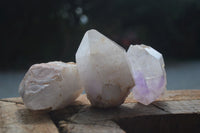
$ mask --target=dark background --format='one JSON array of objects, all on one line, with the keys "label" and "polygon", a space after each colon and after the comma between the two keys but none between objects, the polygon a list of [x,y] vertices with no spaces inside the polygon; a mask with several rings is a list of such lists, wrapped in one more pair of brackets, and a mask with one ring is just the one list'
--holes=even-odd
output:
[{"label": "dark background", "polygon": [[67,0],[2,0],[0,3],[0,62],[0,70],[21,70],[28,69],[32,64],[57,60],[65,61],[66,62],[75,60],[74,58],[76,51],[85,32],[90,29],[96,29],[121,45],[127,49],[130,44],[138,44],[143,43],[151,46],[162,53],[166,60],[191,60],[200,59],[200,0],[155,0],[153,1],[147,0]]}]

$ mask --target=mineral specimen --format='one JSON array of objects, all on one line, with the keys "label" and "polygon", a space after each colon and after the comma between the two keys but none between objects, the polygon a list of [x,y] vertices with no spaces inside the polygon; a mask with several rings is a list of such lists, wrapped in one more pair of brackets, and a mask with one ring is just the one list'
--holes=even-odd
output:
[{"label": "mineral specimen", "polygon": [[134,98],[139,102],[143,104],[147,105],[154,101],[161,96],[164,92],[166,88],[166,73],[164,67],[164,61],[162,56],[159,52],[152,48],[148,46],[144,45],[131,45],[128,50],[127,53],[128,58],[131,66],[131,70],[135,83],[135,85],[132,91],[133,91]]},{"label": "mineral specimen", "polygon": [[82,91],[79,80],[79,77],[76,64],[71,62],[70,63],[56,62],[48,62],[50,63],[46,63],[36,64],[30,67],[30,68],[26,74],[19,87],[19,92],[22,97],[24,103],[27,107],[28,108],[32,110],[53,110],[65,107],[66,106],[73,102],[79,95]]},{"label": "mineral specimen", "polygon": [[95,30],[90,30],[85,33],[83,38],[76,54],[76,60],[80,77],[81,82],[84,88],[88,98],[93,106],[106,108],[107,107],[113,107],[122,104],[129,93],[131,88],[135,85],[128,65],[126,51],[121,47],[117,44],[106,37],[97,31]]}]

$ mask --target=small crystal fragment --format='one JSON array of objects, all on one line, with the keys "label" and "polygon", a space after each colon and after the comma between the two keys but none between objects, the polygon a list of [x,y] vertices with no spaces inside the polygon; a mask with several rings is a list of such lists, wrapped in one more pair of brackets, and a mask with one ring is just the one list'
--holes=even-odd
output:
[{"label": "small crystal fragment", "polygon": [[80,84],[80,82],[76,64],[71,62],[70,63],[66,63],[60,62],[55,61],[55,62],[36,64],[30,67],[30,68],[26,74],[19,87],[19,92],[21,96],[26,107],[32,110],[53,110],[63,108],[68,105],[72,103],[79,95],[82,91]]},{"label": "small crystal fragment", "polygon": [[134,86],[132,91],[133,91],[134,98],[139,102],[143,104],[147,105],[151,103],[161,96],[165,91],[166,89],[166,82],[167,84],[166,78],[166,74],[164,66],[164,61],[162,56],[159,52],[152,48],[148,46],[144,45],[130,45],[129,50],[128,48],[127,54],[131,67],[131,71],[135,82],[135,86]]},{"label": "small crystal fragment", "polygon": [[85,89],[88,98],[93,106],[106,108],[107,107],[113,107],[122,104],[129,93],[131,88],[135,85],[130,71],[127,59],[126,52],[123,48],[100,33],[95,30],[90,30],[85,33],[83,38],[76,54],[76,60],[80,77],[82,84]]}]

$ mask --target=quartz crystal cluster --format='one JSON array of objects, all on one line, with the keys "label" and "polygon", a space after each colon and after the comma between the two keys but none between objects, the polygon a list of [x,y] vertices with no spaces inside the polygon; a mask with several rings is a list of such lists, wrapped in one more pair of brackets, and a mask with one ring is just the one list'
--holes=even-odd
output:
[{"label": "quartz crystal cluster", "polygon": [[50,63],[46,63],[36,64],[30,67],[24,78],[21,82],[19,89],[19,92],[22,97],[24,103],[27,107],[28,108],[32,110],[53,110],[61,108],[63,108],[68,105],[76,99],[82,91],[81,86],[79,81],[79,77],[76,64],[71,62],[70,63],[56,62],[48,62]]},{"label": "quartz crystal cluster", "polygon": [[166,73],[164,67],[164,63],[162,55],[159,52],[152,48],[148,46],[144,45],[130,45],[129,50],[128,48],[127,54],[131,67],[132,76],[133,76],[135,83],[135,85],[132,91],[133,91],[134,98],[139,102],[143,104],[147,105],[154,101],[165,92],[167,80],[166,82]]},{"label": "quartz crystal cluster", "polygon": [[125,50],[117,44],[106,37],[97,31],[95,30],[90,30],[85,33],[83,38],[76,54],[76,60],[81,81],[86,93],[88,98],[93,106],[107,108],[105,107],[110,107],[117,106],[123,103],[125,99],[129,93],[131,88],[135,85],[129,68],[128,61]]},{"label": "quartz crystal cluster", "polygon": [[121,105],[129,94],[131,89],[136,100],[141,103],[147,105],[151,103],[161,96],[165,92],[166,86],[166,73],[164,67],[164,61],[161,53],[150,47],[145,45],[130,45],[130,46],[127,52],[120,46],[97,31],[95,30],[88,30],[85,34],[77,51],[76,56],[76,60],[77,64],[73,63],[65,63],[56,61],[47,63],[36,64],[30,67],[19,87],[19,92],[25,104],[29,109],[36,110],[47,110],[45,109],[53,110],[63,108],[73,102],[77,98],[84,87],[87,97],[93,106],[104,108]]}]

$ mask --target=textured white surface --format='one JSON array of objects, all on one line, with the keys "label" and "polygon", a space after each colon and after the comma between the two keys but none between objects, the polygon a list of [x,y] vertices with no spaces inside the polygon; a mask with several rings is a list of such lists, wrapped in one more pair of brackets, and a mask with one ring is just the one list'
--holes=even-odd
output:
[{"label": "textured white surface", "polygon": [[147,105],[154,101],[165,92],[167,80],[166,82],[166,74],[164,66],[163,56],[159,52],[152,48],[148,46],[144,45],[130,45],[129,50],[128,48],[127,54],[129,61],[131,65],[131,71],[136,85],[134,86],[133,91],[134,98],[139,102],[143,104]]},{"label": "textured white surface", "polygon": [[46,63],[36,64],[30,67],[30,68],[26,74],[19,87],[19,92],[27,108],[34,110],[42,110],[49,109],[53,110],[61,108],[63,108],[68,105],[76,99],[82,91],[80,84],[80,82],[76,64],[72,63],[73,62],[68,63],[58,62],[48,62],[50,63]]},{"label": "textured white surface", "polygon": [[123,103],[125,99],[129,93],[130,89],[134,86],[134,82],[129,68],[126,55],[126,51],[121,47],[117,44],[106,37],[97,31],[95,30],[90,30],[85,33],[83,38],[76,54],[76,60],[81,81],[85,89],[88,98],[93,106],[102,107],[110,107],[117,106]]},{"label": "textured white surface", "polygon": [[[167,63],[165,59],[165,65],[167,76],[167,89],[170,90],[190,89],[200,89],[200,77],[199,79],[200,71],[200,61],[197,60],[193,61],[186,61],[182,62],[175,60],[177,61],[168,61]],[[18,86],[25,73],[25,71],[0,71],[0,87],[1,85],[0,94],[0,98],[17,97],[19,96],[18,92],[16,90],[16,86]]]}]

